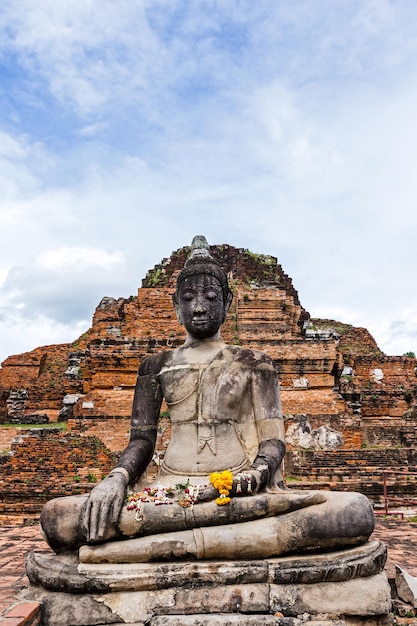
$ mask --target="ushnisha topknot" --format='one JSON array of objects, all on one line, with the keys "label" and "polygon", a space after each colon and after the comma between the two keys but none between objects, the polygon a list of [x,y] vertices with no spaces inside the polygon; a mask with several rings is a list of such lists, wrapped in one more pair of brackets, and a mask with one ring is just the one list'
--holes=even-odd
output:
[{"label": "ushnisha topknot", "polygon": [[223,297],[225,303],[230,300],[232,292],[229,287],[227,276],[220,266],[214,260],[210,253],[209,245],[205,237],[201,235],[197,235],[193,239],[191,246],[191,252],[185,263],[184,267],[177,277],[176,290],[174,297],[177,300],[180,283],[186,278],[193,275],[204,274],[208,274],[216,277],[222,287]]}]

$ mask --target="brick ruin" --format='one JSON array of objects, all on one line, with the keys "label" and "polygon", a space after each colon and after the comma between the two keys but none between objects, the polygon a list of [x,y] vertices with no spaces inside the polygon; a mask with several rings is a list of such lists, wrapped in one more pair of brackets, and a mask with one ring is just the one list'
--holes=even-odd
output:
[{"label": "brick ruin", "polygon": [[[367,330],[331,320],[312,319],[302,306],[291,280],[273,256],[259,255],[227,245],[211,246],[211,253],[228,273],[234,299],[223,329],[226,342],[261,350],[269,354],[277,368],[289,443],[285,462],[288,486],[361,490],[378,503],[382,494],[382,472],[386,470],[390,492],[409,498],[416,495],[417,462],[415,426],[417,418],[416,387],[416,358],[384,355]],[[176,347],[183,342],[183,329],[178,325],[171,299],[177,276],[191,250],[186,247],[178,250],[147,273],[136,296],[125,299],[103,298],[94,314],[91,328],[73,343],[41,347],[28,353],[12,356],[3,361],[0,373],[0,498],[0,516],[37,515],[44,501],[55,495],[89,490],[108,470],[128,441],[129,419],[137,371],[141,361],[153,352]],[[169,439],[167,408],[163,405],[158,445],[154,460],[155,467]],[[16,429],[13,424],[41,424],[46,422],[65,422],[66,429]]]}]

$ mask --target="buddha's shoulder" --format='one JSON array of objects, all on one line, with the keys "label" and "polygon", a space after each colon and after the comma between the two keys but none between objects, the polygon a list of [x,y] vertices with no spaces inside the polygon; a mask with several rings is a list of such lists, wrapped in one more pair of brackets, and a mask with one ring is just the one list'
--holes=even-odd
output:
[{"label": "buddha's shoulder", "polygon": [[271,358],[265,353],[261,351],[228,344],[224,350],[226,358],[229,353],[234,361],[250,368],[258,368],[263,366],[274,367]]},{"label": "buddha's shoulder", "polygon": [[165,350],[149,356],[145,358],[142,362],[140,366],[139,373],[140,376],[153,375],[157,375],[164,366],[169,363],[172,358],[173,350]]}]

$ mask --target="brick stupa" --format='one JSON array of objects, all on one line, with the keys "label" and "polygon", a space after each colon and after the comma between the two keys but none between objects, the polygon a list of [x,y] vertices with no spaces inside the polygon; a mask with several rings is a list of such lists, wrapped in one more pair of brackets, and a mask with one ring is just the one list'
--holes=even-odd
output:
[{"label": "brick stupa", "polygon": [[[399,475],[393,481],[404,494],[415,494],[414,470],[417,464],[415,425],[417,413],[415,408],[416,360],[410,357],[385,356],[367,330],[329,320],[313,320],[300,303],[297,291],[275,258],[226,245],[210,246],[212,255],[228,274],[234,299],[222,332],[226,342],[264,351],[273,359],[280,382],[283,409],[287,427],[298,424],[301,416],[312,430],[323,427],[341,432],[344,443],[334,451],[301,449],[290,445],[286,463],[288,475],[294,480],[311,480],[305,484],[340,488],[341,481],[376,498],[382,493],[381,471],[387,466],[412,475],[408,482]],[[0,372],[0,423],[65,420],[71,432],[87,437],[96,436],[114,454],[126,446],[134,386],[140,362],[150,353],[176,347],[183,342],[184,332],[177,322],[171,299],[178,273],[183,266],[191,248],[180,249],[149,271],[135,297],[117,299],[104,297],[95,311],[91,328],[73,343],[41,347],[27,353],[9,357],[3,363]],[[169,425],[166,419],[161,422],[160,455],[169,436]],[[33,433],[25,434],[33,439],[31,450],[46,440]],[[6,479],[8,460],[0,466],[0,482]],[[61,479],[63,483],[74,480],[64,473]],[[19,454],[19,444],[14,442],[15,456]],[[49,437],[65,436],[57,432]]]}]

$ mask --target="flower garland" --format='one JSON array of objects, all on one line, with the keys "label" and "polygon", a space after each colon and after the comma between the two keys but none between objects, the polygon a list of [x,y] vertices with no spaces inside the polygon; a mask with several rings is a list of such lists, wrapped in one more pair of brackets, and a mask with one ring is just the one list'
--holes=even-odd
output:
[{"label": "flower garland", "polygon": [[224,505],[230,503],[231,499],[229,496],[229,494],[233,484],[233,476],[232,471],[226,470],[221,472],[213,472],[210,476],[210,481],[214,488],[218,490],[220,495],[215,501],[219,506]]},{"label": "flower garland", "polygon": [[[198,500],[200,486],[191,485],[189,478],[186,483],[178,483],[174,487],[157,485],[146,487],[141,491],[128,495],[126,500],[127,510],[134,510],[136,522],[143,520],[142,511],[142,503],[153,503],[157,506],[164,505],[171,505],[175,503],[184,508],[192,507]],[[229,496],[233,483],[233,475],[231,471],[227,470],[220,472],[213,472],[210,476],[210,483],[219,491],[219,495],[215,501],[219,506],[229,504],[231,500]]]},{"label": "flower garland", "polygon": [[188,479],[187,482],[182,484],[180,483],[176,484],[175,487],[169,486],[164,487],[158,484],[151,487],[146,487],[141,491],[128,495],[126,502],[127,506],[127,510],[136,510],[135,518],[137,522],[142,520],[142,512],[141,514],[142,503],[149,502],[153,502],[155,506],[166,505],[172,505],[175,501],[180,506],[184,508],[191,507],[198,501],[199,486],[193,486]]}]

